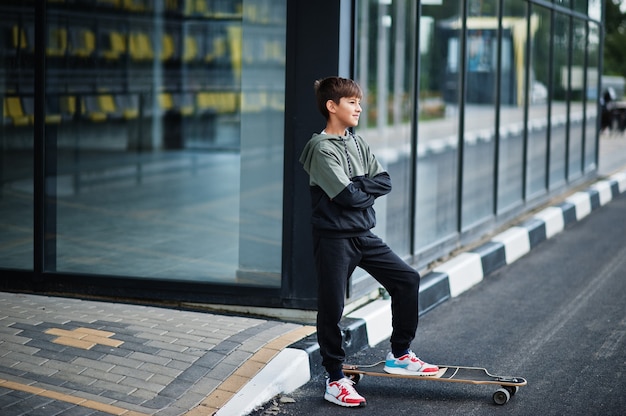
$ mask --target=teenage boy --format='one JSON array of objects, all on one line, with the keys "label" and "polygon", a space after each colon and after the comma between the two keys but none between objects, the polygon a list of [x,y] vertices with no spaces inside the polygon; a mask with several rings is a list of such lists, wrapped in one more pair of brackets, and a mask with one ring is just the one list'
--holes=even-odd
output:
[{"label": "teenage boy", "polygon": [[378,237],[370,231],[375,225],[375,213],[373,207],[375,199],[392,191],[390,176],[377,160],[362,137],[352,134],[349,129],[357,126],[362,109],[360,103],[363,95],[360,86],[353,80],[337,77],[329,77],[315,81],[314,86],[318,108],[326,120],[325,129],[319,134],[314,134],[303,150],[300,160],[310,178],[314,253],[318,282],[317,336],[323,365],[328,373],[324,398],[333,403],[348,407],[365,406],[366,400],[356,392],[353,382],[343,374],[342,367],[345,357],[339,323],[343,313],[346,283],[357,266],[361,267],[377,280],[391,295],[392,322],[391,349],[386,358],[385,372],[397,374],[435,375],[439,368],[421,360],[409,349],[418,325],[418,298],[420,275],[400,258]]}]

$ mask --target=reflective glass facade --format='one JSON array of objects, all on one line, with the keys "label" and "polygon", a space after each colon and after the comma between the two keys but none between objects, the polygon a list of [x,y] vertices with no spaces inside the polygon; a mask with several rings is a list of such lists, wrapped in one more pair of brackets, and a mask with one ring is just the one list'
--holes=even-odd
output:
[{"label": "reflective glass facade", "polygon": [[[364,110],[358,130],[390,173],[394,190],[376,203],[378,223],[375,230],[400,255],[422,270],[431,262],[596,174],[599,73],[601,66],[602,1],[444,0],[374,0],[301,2],[282,0],[53,0],[47,1],[0,1],[0,91],[3,109],[0,155],[0,268],[2,288],[182,302],[219,303],[311,309],[315,307],[315,278],[311,263],[308,182],[297,160],[304,143],[324,125],[314,106],[312,81],[331,74],[355,78],[364,88]],[[359,269],[349,283],[348,297],[353,301],[376,290],[378,285]]]},{"label": "reflective glass facade", "polygon": [[[45,14],[45,152],[45,211],[44,272],[55,272],[272,286],[280,286],[280,263],[285,17],[284,1],[216,1],[152,1],[110,2],[90,1],[48,2]],[[5,32],[12,36],[5,51],[5,101],[9,104],[3,137],[3,204],[16,220],[6,217],[17,235],[4,235],[3,266],[33,269],[32,231],[33,159],[35,22],[33,6],[7,7],[15,18],[5,20]],[[23,114],[23,120],[12,116],[13,112]]]}]

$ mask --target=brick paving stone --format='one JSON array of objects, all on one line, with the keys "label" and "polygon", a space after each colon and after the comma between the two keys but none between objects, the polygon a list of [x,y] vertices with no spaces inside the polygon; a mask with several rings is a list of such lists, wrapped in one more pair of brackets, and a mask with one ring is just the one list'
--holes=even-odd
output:
[{"label": "brick paving stone", "polygon": [[49,368],[45,366],[33,364],[26,362],[21,362],[12,367],[15,369],[26,372],[31,374],[44,376],[48,377],[58,373],[58,370],[53,368]]},{"label": "brick paving stone", "polygon": [[83,407],[79,406],[74,407],[67,410],[62,413],[62,416],[105,416],[103,415],[109,416],[111,416],[94,410],[87,409]]},{"label": "brick paving stone", "polygon": [[[165,367],[171,369],[183,371],[190,367],[190,365],[188,362],[176,360],[177,359],[171,359],[170,361]],[[193,365],[197,364],[199,360],[196,360]]]},{"label": "brick paving stone", "polygon": [[[118,383],[111,382],[101,379],[96,380],[90,387],[102,389],[103,392],[110,391],[124,394],[125,395],[129,395],[136,390],[136,386],[142,381],[135,379],[130,381],[128,377],[121,379]],[[150,391],[152,387],[156,386],[156,392],[160,391],[163,387],[149,383],[142,386]]]},{"label": "brick paving stone", "polygon": [[151,409],[162,409],[167,407],[173,403],[174,399],[167,397],[162,396],[158,396],[143,403],[143,406],[148,408]]},{"label": "brick paving stone", "polygon": [[[10,349],[20,345],[23,352],[29,353],[26,349],[31,348],[24,345],[33,339],[31,338],[18,335],[12,335],[4,334],[2,337],[2,342],[1,346],[8,344],[2,348]],[[10,344],[15,344],[15,346],[9,345]]]},{"label": "brick paving stone", "polygon": [[[18,402],[11,406],[6,409],[3,409],[3,415],[6,410],[10,415],[12,410],[17,412],[17,414],[22,414],[26,415],[37,414],[43,415],[46,413],[40,408],[52,402],[52,400],[41,396],[31,395],[31,396],[22,401]],[[19,413],[20,411],[25,413]]]},{"label": "brick paving stone", "polygon": [[188,347],[175,342],[165,342],[161,340],[153,340],[147,342],[146,345],[150,347],[156,348],[160,350],[160,352],[165,351],[170,351],[177,352],[181,353],[188,349]]},{"label": "brick paving stone", "polygon": [[[261,350],[267,343],[299,325],[246,317],[224,316],[198,312],[189,312],[133,305],[123,305],[59,298],[25,295],[0,294],[0,378],[24,384],[29,383],[47,390],[102,404],[102,408],[92,409],[57,400],[47,400],[0,389],[0,408],[7,405],[8,401],[25,404],[31,409],[43,409],[61,416],[105,414],[108,405],[157,416],[179,416],[197,407],[227,379],[226,389],[219,394],[221,400],[226,400],[225,390],[237,391],[265,365],[251,360],[252,355]],[[88,350],[55,344],[58,335],[84,340],[88,339],[97,344]],[[14,405],[12,410],[35,416]],[[4,351],[3,347],[18,351]]]},{"label": "brick paving stone", "polygon": [[18,362],[18,363],[23,362],[28,362],[34,365],[41,365],[48,361],[47,359],[39,357],[34,357],[31,355],[25,354],[19,351],[12,350],[3,357],[14,360]]},{"label": "brick paving stone", "polygon": [[146,381],[152,377],[154,373],[150,371],[146,371],[138,369],[134,369],[130,370],[128,367],[116,366],[109,371],[116,376],[125,377],[130,375],[134,378],[140,380]]},{"label": "brick paving stone", "polygon": [[116,366],[128,368],[128,371],[131,372],[135,369],[139,368],[144,363],[143,361],[126,357],[121,357],[114,355],[106,355],[100,360],[110,363],[115,364]]},{"label": "brick paving stone", "polygon": [[[80,365],[82,364],[76,362],[72,363],[65,362],[54,360],[50,360],[44,365],[47,367],[58,370],[60,372],[70,372],[75,374],[79,374],[88,375],[83,373],[89,370],[89,366],[85,365]],[[99,376],[102,373],[98,373]]]},{"label": "brick paving stone", "polygon": [[149,347],[144,344],[140,343],[126,342],[119,347],[120,350],[129,350],[133,352],[129,355],[137,354],[141,354],[147,356],[151,356],[158,353],[160,350],[157,348]]},{"label": "brick paving stone", "polygon": [[147,381],[165,386],[169,385],[171,383],[175,380],[176,380],[176,377],[172,377],[159,374],[153,374],[152,376],[147,379]]},{"label": "brick paving stone", "polygon": [[55,402],[50,402],[44,405],[38,409],[32,409],[36,412],[41,411],[41,415],[54,416],[63,413],[65,416],[65,412],[72,408],[76,407],[76,405],[69,403],[58,401],[53,401]]},{"label": "brick paving stone", "polygon": [[2,371],[2,375],[4,379],[11,380],[15,378],[18,378],[25,374],[23,371],[12,368],[3,368]]},{"label": "brick paving stone", "polygon": [[166,357],[172,358],[174,360],[190,363],[194,362],[200,357],[207,353],[206,352],[212,348],[212,346],[203,349],[189,348],[184,351],[185,352],[180,353],[164,350],[160,352],[161,356]]},{"label": "brick paving stone", "polygon": [[66,380],[69,384],[78,386],[80,389],[80,386],[91,386],[97,379],[93,377],[88,377],[80,374],[64,373],[62,378]]},{"label": "brick paving stone", "polygon": [[98,360],[94,360],[82,357],[77,357],[71,362],[75,365],[80,366],[87,368],[98,370],[106,373],[112,370],[116,366],[112,364]]},{"label": "brick paving stone", "polygon": [[119,374],[115,374],[111,372],[102,372],[104,371],[89,368],[79,374],[89,377],[93,377],[105,381],[113,383],[118,383],[126,376]]},{"label": "brick paving stone", "polygon": [[[71,354],[75,357],[81,357],[93,360],[98,361],[102,359],[107,355],[106,352],[102,352],[96,349],[97,346],[90,350],[76,349],[75,348],[71,349]],[[70,354],[69,349],[65,350]]]},{"label": "brick paving stone", "polygon": [[162,366],[150,363],[144,363],[139,369],[148,373],[152,374],[152,376],[157,375],[164,377],[175,378],[179,376],[183,371],[176,369],[170,367]]},{"label": "brick paving stone", "polygon": [[170,358],[158,356],[158,351],[155,352],[155,354],[150,354],[142,352],[137,352],[137,351],[130,354],[129,358],[132,359],[144,362],[148,362],[163,365],[167,365],[171,360]]},{"label": "brick paving stone", "polygon": [[140,388],[157,393],[163,390],[166,386],[157,383],[153,383],[149,381],[141,380],[137,378],[127,376],[120,381],[119,384],[128,387],[137,389]]}]

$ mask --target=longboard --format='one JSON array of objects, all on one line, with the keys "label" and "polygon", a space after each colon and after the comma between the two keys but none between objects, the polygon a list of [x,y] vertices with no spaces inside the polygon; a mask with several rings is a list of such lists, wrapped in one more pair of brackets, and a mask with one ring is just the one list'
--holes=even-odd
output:
[{"label": "longboard", "polygon": [[383,377],[413,379],[429,381],[453,382],[480,385],[499,385],[500,387],[492,396],[495,403],[499,405],[505,405],[521,386],[525,386],[527,383],[526,379],[519,377],[499,376],[490,374],[485,368],[442,365],[439,366],[439,372],[431,376],[417,375],[391,374],[384,371],[385,362],[383,361],[370,365],[357,365],[343,364],[343,372],[357,384],[364,375]]}]

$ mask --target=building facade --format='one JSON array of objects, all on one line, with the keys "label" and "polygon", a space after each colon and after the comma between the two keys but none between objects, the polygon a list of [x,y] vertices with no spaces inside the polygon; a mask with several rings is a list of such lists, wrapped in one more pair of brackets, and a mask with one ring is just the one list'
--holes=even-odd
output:
[{"label": "building facade", "polygon": [[[375,230],[399,254],[421,271],[430,263],[594,176],[597,170],[599,78],[602,52],[602,4],[601,0],[321,0],[313,2],[282,0],[82,0],[0,1],[0,94],[4,111],[0,140],[0,289],[6,290],[178,304],[192,303],[307,310],[316,308],[316,279],[312,258],[308,180],[297,159],[306,141],[325,126],[314,105],[313,80],[335,74],[357,79],[365,91],[364,109],[357,132],[365,137],[392,177],[394,191],[376,202],[378,222]],[[379,290],[375,281],[358,268],[348,283],[348,302],[355,302]]]}]

